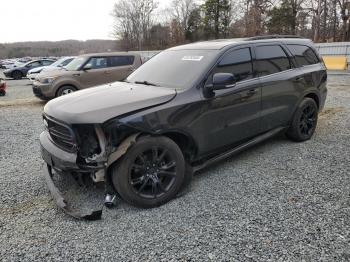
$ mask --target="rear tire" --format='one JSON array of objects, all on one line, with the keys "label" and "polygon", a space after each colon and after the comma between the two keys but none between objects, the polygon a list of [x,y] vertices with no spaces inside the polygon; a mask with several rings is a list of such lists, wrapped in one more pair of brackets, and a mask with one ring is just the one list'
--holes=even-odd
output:
[{"label": "rear tire", "polygon": [[316,103],[313,99],[309,98],[304,98],[297,108],[294,114],[291,125],[287,131],[286,136],[290,139],[294,141],[299,142],[305,141],[310,139],[313,135],[317,125],[318,115],[318,107]]},{"label": "rear tire", "polygon": [[63,86],[59,88],[56,94],[56,98],[57,97],[68,94],[72,93],[78,90],[75,87],[66,85],[67,86]]},{"label": "rear tire", "polygon": [[13,72],[11,76],[12,76],[12,78],[16,80],[20,80],[23,76],[22,72],[16,70],[16,71]]},{"label": "rear tire", "polygon": [[6,92],[4,90],[0,90],[0,96],[5,96]]},{"label": "rear tire", "polygon": [[134,144],[118,162],[114,167],[111,174],[113,184],[117,191],[124,200],[130,204],[138,207],[147,208],[151,208],[159,206],[173,199],[182,187],[185,176],[185,161],[182,152],[176,143],[167,137],[142,137]]}]

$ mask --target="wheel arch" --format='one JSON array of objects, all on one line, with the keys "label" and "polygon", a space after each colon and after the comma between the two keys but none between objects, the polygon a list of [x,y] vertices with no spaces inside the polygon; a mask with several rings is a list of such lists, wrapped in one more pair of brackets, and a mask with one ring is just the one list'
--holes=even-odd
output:
[{"label": "wheel arch", "polygon": [[175,142],[179,147],[183,153],[185,160],[189,162],[189,164],[193,160],[197,153],[198,148],[197,145],[192,137],[188,134],[182,133],[184,132],[174,131],[166,131],[160,134],[158,134],[167,137]]},{"label": "wheel arch", "polygon": [[313,99],[316,103],[319,110],[320,108],[320,99],[318,95],[316,93],[312,92],[307,94],[302,98],[309,98]]}]

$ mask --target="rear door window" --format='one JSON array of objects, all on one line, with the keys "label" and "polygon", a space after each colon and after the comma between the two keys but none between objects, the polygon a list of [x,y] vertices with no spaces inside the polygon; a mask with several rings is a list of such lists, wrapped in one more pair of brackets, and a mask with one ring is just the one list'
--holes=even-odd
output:
[{"label": "rear door window", "polygon": [[264,76],[280,72],[291,69],[291,63],[287,55],[280,45],[268,45],[264,46],[257,46],[255,50],[256,50],[256,65],[259,76]]},{"label": "rear door window", "polygon": [[288,48],[295,57],[296,60],[298,65],[301,66],[305,66],[319,63],[320,62],[318,58],[315,53],[310,47],[302,45],[288,44],[290,45],[287,45]]},{"label": "rear door window", "polygon": [[134,56],[112,56],[114,57],[110,57],[110,67],[117,67],[122,66],[133,65],[134,61]]},{"label": "rear door window", "polygon": [[237,82],[249,79],[251,79],[253,75],[252,59],[250,49],[249,47],[244,48],[232,51],[225,55],[218,65],[214,70],[213,73],[230,73],[234,74]]}]

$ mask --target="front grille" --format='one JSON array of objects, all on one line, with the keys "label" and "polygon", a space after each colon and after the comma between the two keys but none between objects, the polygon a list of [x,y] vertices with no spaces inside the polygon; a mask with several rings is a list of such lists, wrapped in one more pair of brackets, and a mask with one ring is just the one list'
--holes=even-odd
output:
[{"label": "front grille", "polygon": [[48,131],[52,140],[57,146],[66,151],[70,152],[75,151],[76,147],[75,139],[74,138],[74,134],[71,128],[67,125],[58,122],[49,118],[45,117],[43,118],[47,121],[47,125]]}]

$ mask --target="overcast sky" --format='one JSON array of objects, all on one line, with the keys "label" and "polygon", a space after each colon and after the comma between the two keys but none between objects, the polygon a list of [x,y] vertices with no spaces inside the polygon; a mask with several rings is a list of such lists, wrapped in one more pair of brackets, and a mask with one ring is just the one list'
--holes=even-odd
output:
[{"label": "overcast sky", "polygon": [[[39,41],[46,40],[53,41],[71,39],[83,40],[92,39],[112,39],[111,34],[113,19],[111,14],[115,0],[18,0],[14,1],[0,0],[0,16],[1,20],[0,29],[0,43],[9,42],[32,41]],[[164,9],[172,0],[159,0],[160,5],[159,8]]]}]

